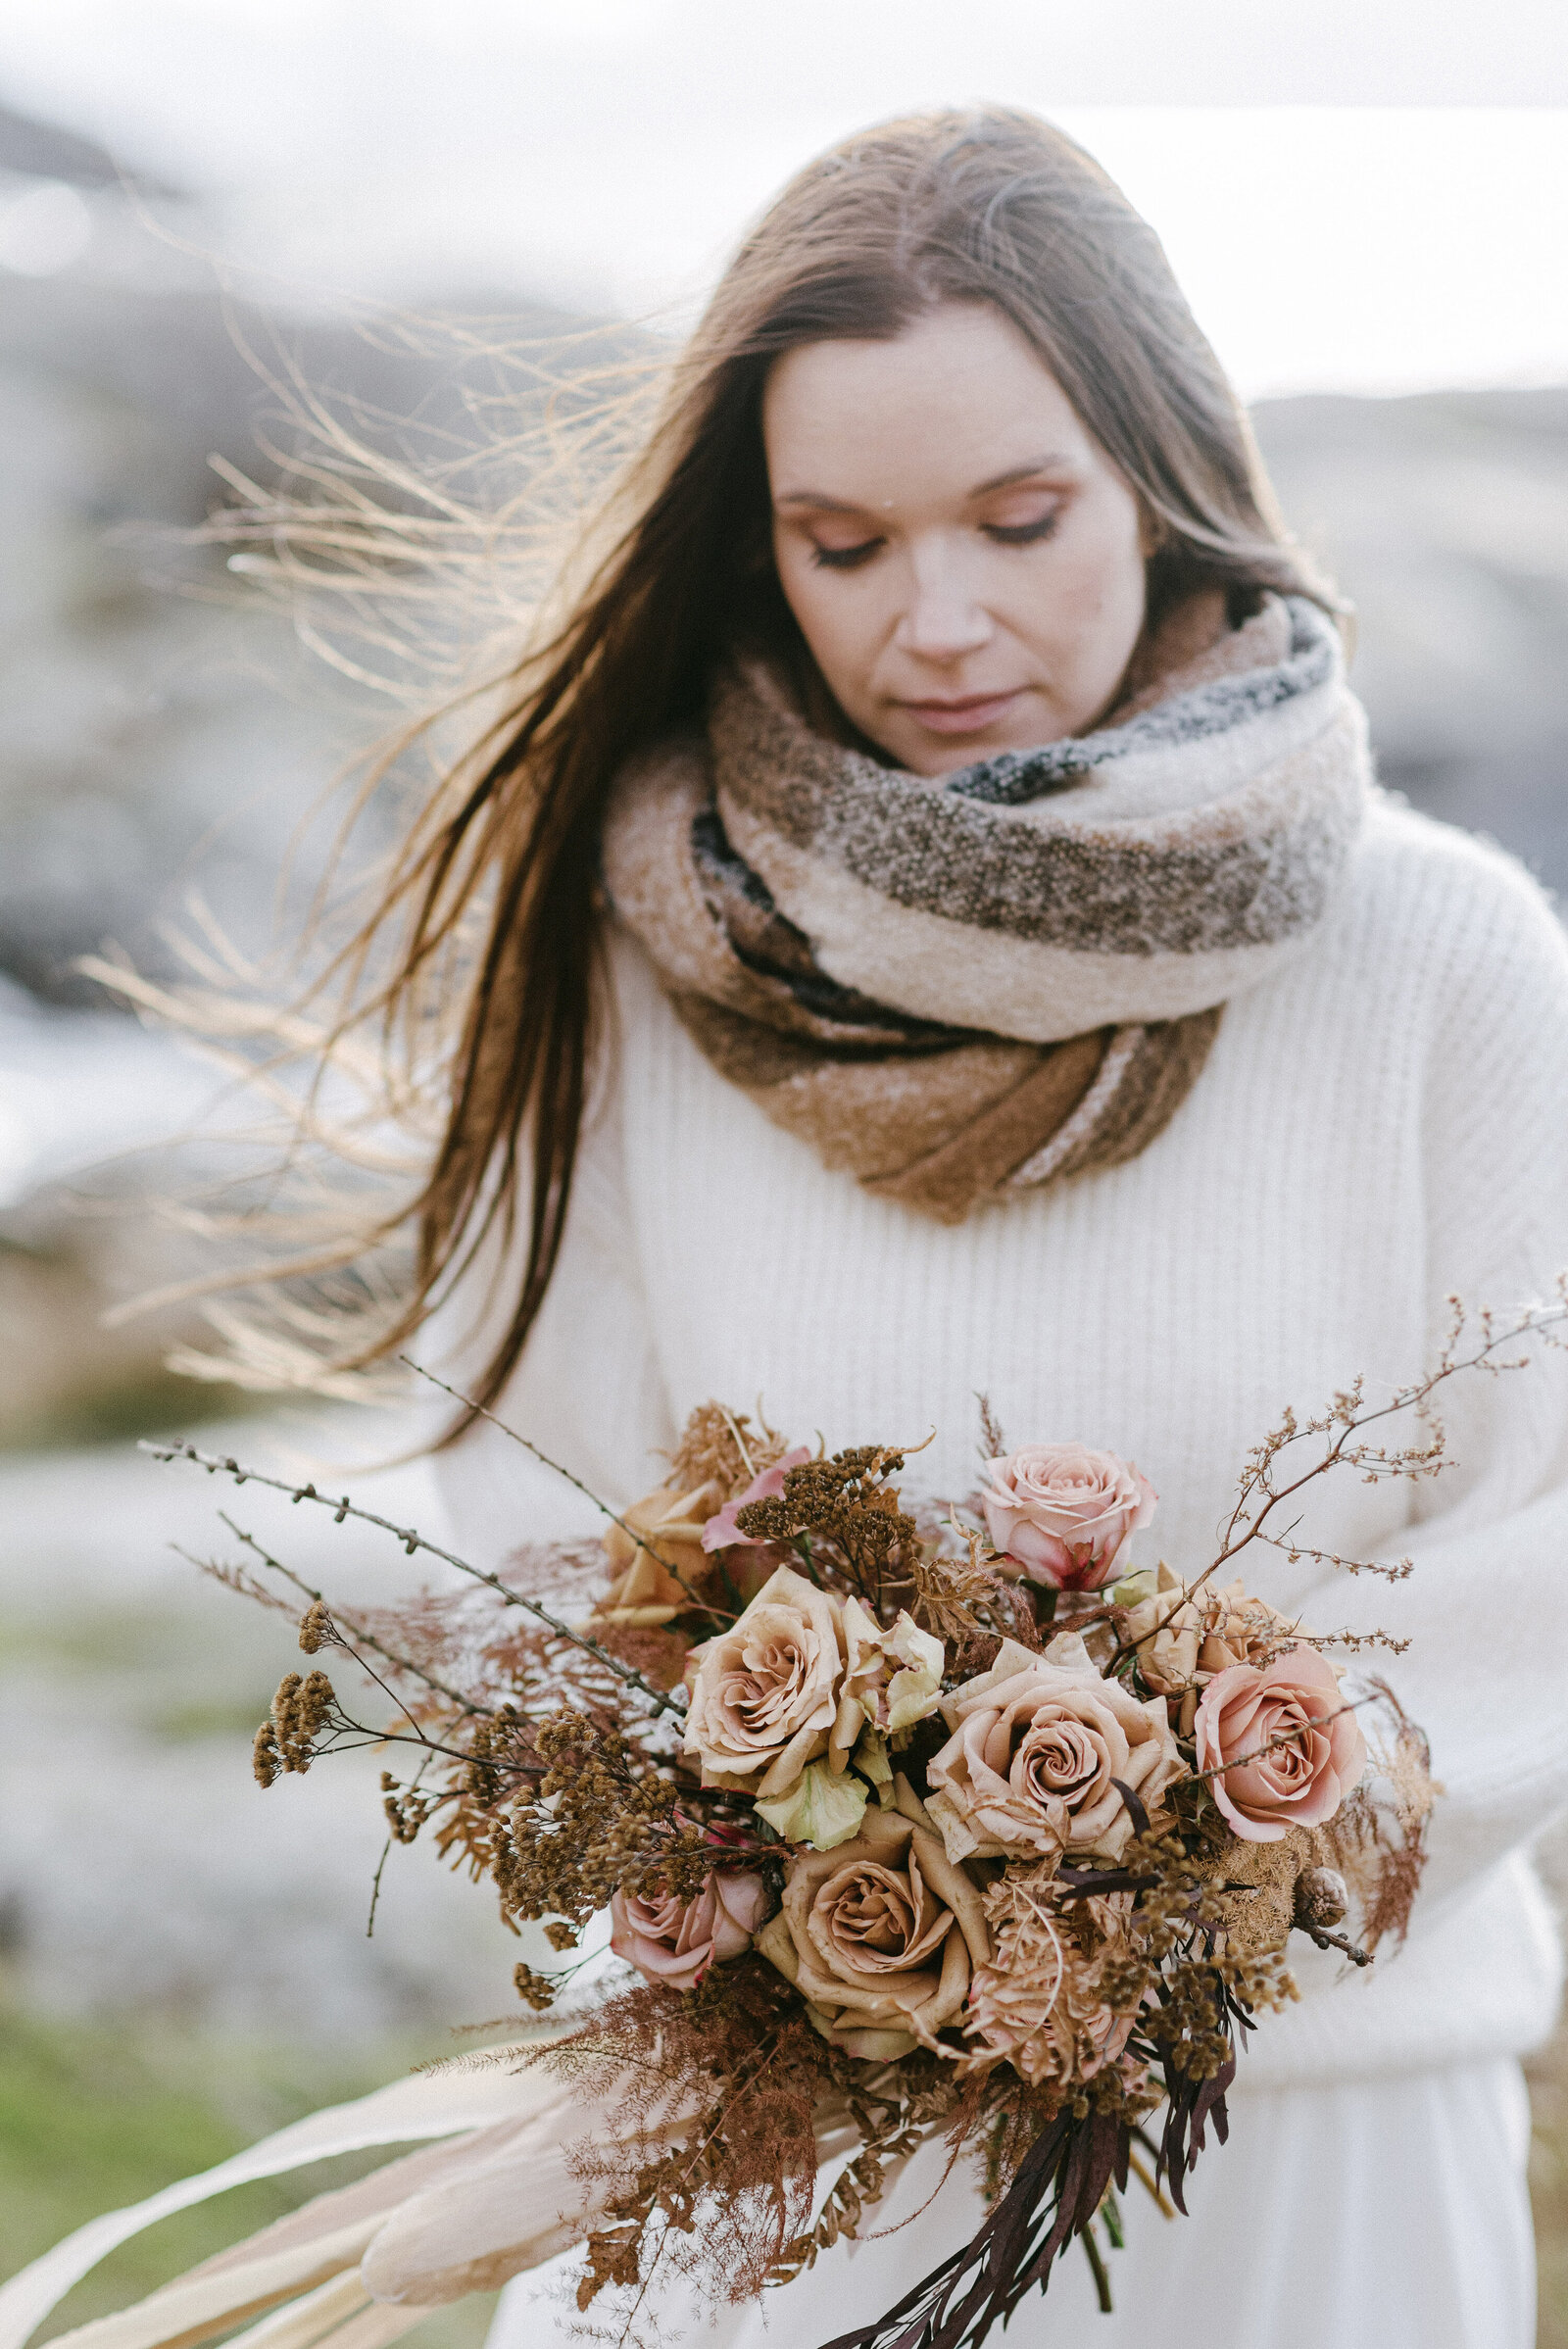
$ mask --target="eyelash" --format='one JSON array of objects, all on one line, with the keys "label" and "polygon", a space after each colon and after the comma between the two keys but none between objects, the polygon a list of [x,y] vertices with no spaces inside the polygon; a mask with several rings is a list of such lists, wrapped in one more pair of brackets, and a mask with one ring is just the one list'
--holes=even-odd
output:
[{"label": "eyelash", "polygon": [[879,539],[872,539],[856,546],[840,549],[813,546],[811,560],[814,566],[840,570],[858,568],[884,542]]},{"label": "eyelash", "polygon": [[1033,522],[1011,526],[987,525],[987,534],[999,543],[1010,546],[1026,546],[1042,542],[1054,534],[1057,526],[1059,515],[1055,509]]},{"label": "eyelash", "polygon": [[[1011,547],[1024,547],[1044,542],[1055,532],[1059,516],[1054,511],[1035,521],[1014,526],[983,525],[987,535],[997,543]],[[849,548],[831,549],[818,546],[813,548],[811,558],[814,566],[838,570],[852,570],[865,563],[884,542],[879,539],[872,539]]]}]

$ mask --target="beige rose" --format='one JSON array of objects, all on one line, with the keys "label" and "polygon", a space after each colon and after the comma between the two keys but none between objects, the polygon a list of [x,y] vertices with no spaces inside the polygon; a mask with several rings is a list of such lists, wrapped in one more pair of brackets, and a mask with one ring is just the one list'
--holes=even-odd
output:
[{"label": "beige rose", "polygon": [[704,1526],[721,1499],[716,1486],[710,1481],[690,1490],[666,1484],[629,1507],[604,1537],[604,1548],[615,1577],[594,1607],[596,1620],[633,1627],[658,1627],[692,1607],[692,1590],[700,1590],[713,1564],[700,1543]]},{"label": "beige rose", "polygon": [[853,2056],[885,2060],[911,2052],[960,2016],[973,1968],[990,1960],[991,1946],[980,1895],[965,1874],[950,1862],[939,1837],[902,1813],[870,1811],[857,1839],[825,1854],[802,1854],[787,1863],[783,1906],[756,1937],[756,1947],[802,1992],[814,2028]]},{"label": "beige rose", "polygon": [[1184,1766],[1159,1696],[1142,1702],[1097,1669],[1079,1636],[1063,1634],[1041,1655],[1005,1640],[990,1670],[953,1691],[940,1708],[953,1736],[928,1765],[929,1810],[955,1862],[973,1856],[1118,1857],[1133,1835],[1133,1819],[1114,1781],[1131,1789],[1151,1812]]},{"label": "beige rose", "polygon": [[866,1718],[860,1705],[844,1688],[847,1666],[840,1602],[787,1567],[777,1569],[732,1627],[693,1649],[687,1665],[692,1688],[683,1750],[700,1760],[704,1784],[769,1797],[785,1794],[799,1782],[808,1764],[826,1755],[831,1770],[842,1772]]},{"label": "beige rose", "polygon": [[764,1879],[752,1872],[713,1872],[694,1899],[684,1901],[667,1894],[629,1894],[619,1889],[611,1897],[612,1949],[652,1982],[682,1990],[694,1988],[713,1964],[726,1962],[744,1953],[770,1900]]},{"label": "beige rose", "polygon": [[1317,1828],[1332,1818],[1365,1772],[1368,1748],[1353,1714],[1345,1708],[1335,1668],[1315,1650],[1300,1644],[1286,1649],[1261,1669],[1244,1664],[1214,1675],[1197,1707],[1196,1734],[1199,1770],[1213,1773],[1208,1783],[1215,1801],[1237,1836],[1248,1841],[1280,1841],[1292,1828]]},{"label": "beige rose", "polygon": [[1157,1496],[1148,1478],[1116,1455],[1072,1442],[1029,1446],[987,1463],[990,1486],[981,1498],[993,1545],[1019,1573],[1046,1587],[1064,1590],[1097,1590],[1108,1580],[1129,1534],[1151,1518]]}]

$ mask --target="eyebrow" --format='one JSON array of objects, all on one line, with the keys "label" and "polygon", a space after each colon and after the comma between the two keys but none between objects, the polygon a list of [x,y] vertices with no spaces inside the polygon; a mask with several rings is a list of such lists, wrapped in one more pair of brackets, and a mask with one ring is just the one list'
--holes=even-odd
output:
[{"label": "eyebrow", "polygon": [[[1008,469],[976,486],[967,493],[968,501],[973,502],[998,491],[1032,479],[1043,473],[1071,467],[1073,462],[1061,453],[1050,453],[1037,460]],[[803,489],[784,492],[773,500],[775,507],[808,506],[825,512],[859,513],[872,511],[825,493]]]}]

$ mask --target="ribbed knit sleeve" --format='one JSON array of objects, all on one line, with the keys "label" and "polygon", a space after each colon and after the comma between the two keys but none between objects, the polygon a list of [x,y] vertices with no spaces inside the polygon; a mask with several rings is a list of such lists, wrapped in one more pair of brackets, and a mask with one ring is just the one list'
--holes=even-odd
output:
[{"label": "ribbed knit sleeve", "polygon": [[[1532,1341],[1508,1352],[1529,1359],[1524,1369],[1460,1373],[1433,1398],[1452,1465],[1414,1491],[1414,1523],[1401,1543],[1415,1570],[1402,1584],[1332,1572],[1303,1602],[1306,1620],[1407,1636],[1408,1653],[1383,1663],[1408,1708],[1428,1731],[1445,1794],[1438,1806],[1417,1928],[1440,1921],[1458,1893],[1568,1806],[1568,1653],[1561,1635],[1568,1583],[1568,1353]],[[1411,1021],[1412,1046],[1426,1054],[1421,1106],[1431,1361],[1442,1351],[1455,1297],[1469,1316],[1457,1352],[1474,1350],[1484,1307],[1505,1314],[1549,1296],[1568,1259],[1568,941],[1537,888],[1511,860],[1448,835],[1453,845],[1408,867],[1406,977],[1426,1018]],[[1395,1443],[1419,1441],[1420,1427],[1396,1421]]]}]

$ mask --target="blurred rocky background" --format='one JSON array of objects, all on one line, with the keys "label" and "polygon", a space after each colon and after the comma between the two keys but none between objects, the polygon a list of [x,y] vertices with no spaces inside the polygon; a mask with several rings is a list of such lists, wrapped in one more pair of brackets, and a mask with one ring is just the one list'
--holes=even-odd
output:
[{"label": "blurred rocky background", "polygon": [[[201,1113],[214,1080],[76,974],[75,958],[112,942],[149,968],[166,967],[161,927],[194,888],[248,951],[266,947],[283,855],[342,760],[386,714],[261,609],[240,609],[220,562],[180,544],[220,493],[213,459],[255,475],[288,368],[378,431],[459,432],[469,410],[456,360],[326,315],[286,316],[224,300],[200,260],[196,199],[164,183],[127,184],[91,141],[0,107],[0,2273],[74,2224],[449,2042],[450,2029],[508,2010],[513,1953],[480,1900],[420,1852],[393,1854],[372,1939],[365,1922],[381,1838],[369,1761],[257,1793],[248,1766],[249,1737],[291,1652],[287,1627],[216,1590],[168,1545],[214,1554],[214,1496],[207,1481],[139,1458],[128,1438],[237,1411],[243,1398],[175,1382],[160,1364],[177,1316],[104,1330],[101,1311],[160,1268],[146,1226],[105,1209],[138,1178],[102,1169]],[[1357,606],[1356,668],[1385,780],[1426,809],[1500,841],[1554,890],[1568,888],[1568,389],[1281,399],[1258,407],[1255,426],[1289,518]],[[1568,2073],[1555,2055],[1539,2069],[1544,2343],[1568,2342]],[[273,1536],[290,1561],[385,1595],[407,1561],[283,1509]],[[342,1420],[271,1417],[219,1430],[220,1447],[313,1463],[364,1447]],[[74,2294],[62,2325],[194,2258],[208,2240],[195,2214]],[[374,1482],[388,1514],[427,1523],[434,1504],[416,1466]]]}]

